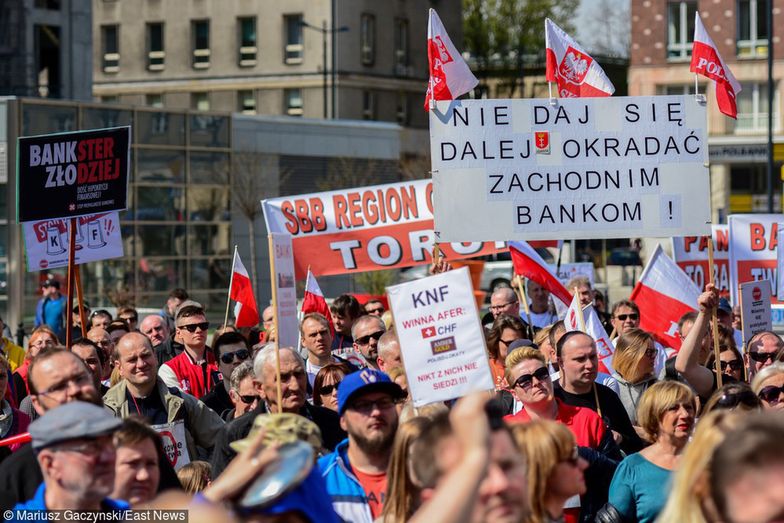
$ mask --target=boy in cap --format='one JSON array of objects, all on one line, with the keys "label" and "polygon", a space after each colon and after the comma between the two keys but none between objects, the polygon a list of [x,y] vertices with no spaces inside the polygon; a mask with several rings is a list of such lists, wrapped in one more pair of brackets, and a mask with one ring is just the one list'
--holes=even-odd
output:
[{"label": "boy in cap", "polygon": [[122,511],[129,508],[127,503],[105,497],[112,491],[115,472],[115,450],[111,436],[123,423],[102,408],[92,404],[76,401],[59,406],[51,410],[30,425],[32,442],[44,479],[31,500],[16,505],[10,521],[26,519],[23,511],[38,510]]},{"label": "boy in cap", "polygon": [[347,375],[338,387],[338,410],[341,426],[350,436],[338,445],[334,452],[320,459],[319,466],[326,482],[327,490],[333,499],[333,507],[340,517],[347,521],[370,523],[380,516],[383,506],[387,480],[386,473],[398,424],[396,405],[405,395],[399,385],[393,382],[387,374],[373,369],[366,369]]}]

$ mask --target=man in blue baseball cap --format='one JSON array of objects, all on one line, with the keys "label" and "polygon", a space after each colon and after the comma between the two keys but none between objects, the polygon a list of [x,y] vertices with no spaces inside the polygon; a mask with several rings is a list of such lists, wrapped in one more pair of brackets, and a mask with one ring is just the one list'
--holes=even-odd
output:
[{"label": "man in blue baseball cap", "polygon": [[320,459],[319,464],[328,492],[333,499],[333,508],[343,520],[358,523],[371,523],[381,515],[387,483],[386,472],[398,424],[396,404],[406,396],[401,388],[384,373],[373,369],[364,369],[345,376],[338,388],[338,410],[341,426],[348,434],[348,439],[340,443],[333,452]]}]

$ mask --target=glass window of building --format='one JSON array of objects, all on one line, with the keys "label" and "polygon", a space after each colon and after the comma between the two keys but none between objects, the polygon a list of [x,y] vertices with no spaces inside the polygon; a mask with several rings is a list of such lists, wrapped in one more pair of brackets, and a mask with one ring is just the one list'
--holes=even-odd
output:
[{"label": "glass window of building", "polygon": [[301,89],[284,89],[284,109],[286,114],[290,116],[303,116],[303,102]]},{"label": "glass window of building", "polygon": [[363,119],[368,120],[376,120],[376,99],[374,91],[365,90],[363,93]]},{"label": "glass window of building", "polygon": [[191,94],[191,108],[200,111],[210,111],[210,101],[208,92],[196,92]]},{"label": "glass window of building", "polygon": [[104,73],[115,73],[119,71],[120,54],[119,53],[119,25],[105,25],[101,27],[101,31],[103,62],[102,68]]},{"label": "glass window of building", "polygon": [[256,17],[243,17],[238,19],[239,59],[239,65],[242,67],[250,67],[256,65],[257,48],[256,21]]},{"label": "glass window of building", "polygon": [[399,76],[403,76],[408,74],[409,55],[409,25],[407,19],[397,18],[394,22],[394,54],[395,74]]},{"label": "glass window of building", "polygon": [[767,0],[738,0],[737,22],[738,26],[737,31],[737,53],[738,57],[767,57],[768,47],[767,20]]},{"label": "glass window of building", "polygon": [[360,33],[360,41],[361,61],[363,65],[370,66],[374,65],[375,57],[376,21],[375,16],[364,12],[361,16]]},{"label": "glass window of building", "polygon": [[156,108],[161,108],[164,106],[163,99],[163,95],[159,93],[154,93],[145,95],[145,105]]},{"label": "glass window of building", "polygon": [[679,84],[677,85],[658,85],[656,90],[658,95],[683,95],[694,94],[694,84]]},{"label": "glass window of building", "polygon": [[255,92],[252,90],[242,90],[238,92],[238,111],[243,114],[247,114],[251,115],[256,114],[256,103]]},{"label": "glass window of building", "polygon": [[697,5],[697,1],[680,1],[678,2],[669,2],[668,7],[667,56],[669,60],[684,60],[690,58],[692,51],[695,16]]},{"label": "glass window of building", "polygon": [[401,125],[407,125],[410,123],[409,114],[409,101],[407,93],[403,92],[399,92],[397,96],[397,101],[396,116],[397,122]]},{"label": "glass window of building", "polygon": [[195,69],[204,69],[210,67],[210,29],[209,20],[197,20],[192,22],[192,48],[193,60],[192,64]]},{"label": "glass window of building", "polygon": [[284,62],[287,64],[300,64],[303,60],[303,14],[291,14],[289,15],[284,15],[285,41],[284,50]]},{"label": "glass window of building", "polygon": [[[768,108],[768,90],[766,82],[743,82],[741,92],[737,94],[736,101],[738,112],[737,119],[734,123],[736,133],[746,133],[759,134],[767,131]],[[779,100],[778,89],[774,87],[774,130],[780,129],[779,114]]]},{"label": "glass window of building", "polygon": [[164,24],[159,22],[154,23],[148,23],[146,27],[147,43],[147,68],[151,71],[159,71],[164,69],[165,61],[164,36]]}]

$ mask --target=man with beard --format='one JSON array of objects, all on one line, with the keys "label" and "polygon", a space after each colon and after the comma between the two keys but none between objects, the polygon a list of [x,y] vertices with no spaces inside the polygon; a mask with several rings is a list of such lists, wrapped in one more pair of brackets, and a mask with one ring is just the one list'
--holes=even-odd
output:
[{"label": "man with beard", "polygon": [[378,316],[366,315],[357,319],[354,323],[351,330],[352,334],[354,350],[364,359],[364,366],[373,369],[378,370],[378,341],[386,331],[385,324]]},{"label": "man with beard", "polygon": [[43,474],[43,480],[32,499],[16,505],[10,517],[5,512],[4,519],[11,521],[25,521],[29,515],[28,511],[52,511],[69,510],[97,512],[118,512],[130,508],[126,502],[113,500],[107,497],[111,492],[114,480],[116,452],[112,440],[112,434],[122,423],[100,407],[89,403],[75,401],[54,408],[30,425],[30,432],[38,463]]},{"label": "man with beard", "polygon": [[[74,401],[82,401],[101,405],[90,371],[82,360],[74,353],[53,347],[45,347],[33,358],[28,371],[30,391],[33,409],[40,417],[46,412],[59,406]],[[27,444],[5,459],[0,466],[0,508],[7,511],[17,503],[31,499],[44,478],[31,445]]]},{"label": "man with beard", "polygon": [[334,452],[320,459],[318,463],[326,483],[328,493],[333,499],[333,508],[344,521],[371,523],[381,515],[387,483],[386,473],[398,424],[396,403],[404,397],[403,390],[385,374],[374,369],[365,369],[346,376],[338,387],[338,411],[341,416],[341,427],[348,432],[349,438],[338,445]]}]

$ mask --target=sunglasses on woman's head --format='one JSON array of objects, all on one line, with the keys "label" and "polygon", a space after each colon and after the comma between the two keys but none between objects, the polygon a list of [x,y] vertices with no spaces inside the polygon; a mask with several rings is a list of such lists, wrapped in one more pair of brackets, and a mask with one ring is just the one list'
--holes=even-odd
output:
[{"label": "sunglasses on woman's head", "polygon": [[716,404],[716,405],[725,409],[732,409],[736,407],[740,404],[753,408],[759,407],[759,400],[752,391],[746,390],[735,393],[723,394]]},{"label": "sunglasses on woman's head", "polygon": [[771,405],[775,405],[779,403],[781,394],[784,392],[784,386],[768,386],[761,389],[758,394],[759,398]]},{"label": "sunglasses on woman's head", "polygon": [[536,377],[541,383],[549,378],[549,370],[545,367],[541,367],[530,374],[524,374],[518,377],[514,384],[519,387],[525,390],[531,387],[533,382],[533,378]]}]

